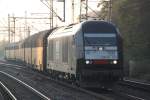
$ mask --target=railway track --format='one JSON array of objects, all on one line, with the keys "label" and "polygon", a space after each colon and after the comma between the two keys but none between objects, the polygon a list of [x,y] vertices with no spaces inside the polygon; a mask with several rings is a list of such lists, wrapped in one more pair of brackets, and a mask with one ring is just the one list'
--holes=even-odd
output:
[{"label": "railway track", "polygon": [[[8,100],[49,100],[51,99],[47,97],[30,86],[18,79],[14,77],[9,74],[2,71],[0,71],[0,78],[2,83],[3,81],[3,84],[2,84],[6,91],[8,96],[9,96]],[[5,86],[3,85],[4,83],[5,85]],[[7,85],[7,89],[6,87]],[[9,88],[9,92],[8,90]],[[7,100],[6,98],[5,100]],[[13,94],[15,95],[12,95]]]},{"label": "railway track", "polygon": [[102,94],[91,91],[88,90],[83,88],[78,87],[74,85],[69,84],[61,81],[50,78],[49,79],[54,81],[55,81],[55,82],[60,84],[61,85],[66,86],[64,87],[68,87],[74,90],[75,90],[86,93],[87,94],[95,97],[100,99],[101,100],[113,100],[115,99],[102,95]]},{"label": "railway track", "polygon": [[[97,100],[112,100],[114,99],[101,95],[101,94],[86,90],[87,89],[83,89],[79,87],[71,85],[72,84],[68,84],[64,82],[57,80],[55,80],[51,78],[50,77],[40,73],[36,73],[38,77],[39,81],[41,79],[47,79],[52,81],[57,84],[61,85],[61,87],[71,88],[70,89],[70,90],[75,91],[77,91],[83,94],[85,94],[93,97],[93,98],[92,100],[96,100],[94,99],[95,98],[97,98]],[[27,68],[23,66],[11,64],[7,64],[2,62],[1,63],[0,65],[3,66],[13,69],[20,70],[26,73],[31,74],[32,74],[33,71],[34,73],[37,72],[32,70],[28,71],[26,70]],[[72,100],[74,99],[69,99]]]},{"label": "railway track", "polygon": [[121,83],[119,84],[130,86],[137,89],[141,89],[139,90],[150,92],[150,84],[140,82],[126,79],[124,79],[123,83]]},{"label": "railway track", "polygon": [[17,99],[10,91],[0,80],[0,92],[1,96],[0,94],[0,100],[17,100]]},{"label": "railway track", "polygon": [[116,89],[115,92],[116,93],[125,97],[129,100],[150,100],[150,84],[148,84],[144,83],[131,80],[124,79],[123,81],[118,82],[115,88]]},{"label": "railway track", "polygon": [[[150,84],[147,84],[133,81],[129,80],[126,80],[122,81],[116,84],[118,85],[122,85],[124,87],[130,88],[130,89],[133,88],[133,91],[127,92],[125,92],[124,91],[125,88],[121,88],[120,87],[121,91],[116,88],[110,89],[107,90],[102,88],[98,90],[93,89],[91,90],[92,89],[89,90],[81,88],[75,86],[74,88],[76,89],[80,89],[78,90],[83,91],[89,94],[89,95],[93,95],[102,99],[103,100],[150,100]],[[143,95],[144,93],[144,96],[143,96],[132,94],[132,92],[136,90],[135,89],[139,91],[139,93],[138,94],[142,92],[144,92]],[[67,86],[69,85],[68,84],[66,85],[66,83],[59,81],[58,81],[58,83],[63,84],[63,85]],[[68,86],[70,87],[72,88],[74,86],[70,85],[72,86]],[[149,94],[146,94],[145,96],[145,91]],[[57,81],[57,80],[53,80],[56,81],[57,83]],[[128,89],[126,90],[127,91],[128,91]]]},{"label": "railway track", "polygon": [[[41,79],[47,79],[52,81],[57,84],[59,84],[63,87],[65,87],[69,88],[73,91],[77,91],[83,93],[85,93],[92,96],[96,98],[98,98],[98,100],[150,100],[147,98],[150,98],[149,95],[149,85],[147,84],[143,84],[138,82],[134,82],[129,80],[125,80],[121,82],[117,82],[119,83],[114,87],[114,89],[108,92],[104,92],[100,90],[101,91],[92,91],[84,89],[74,86],[71,85],[61,81],[55,80],[51,78],[46,75],[39,73],[37,73],[37,74],[40,80]],[[32,71],[34,72],[37,72],[32,70],[31,71],[31,72],[27,71],[26,68],[26,67],[20,65],[8,64],[4,64],[4,63],[2,64],[10,68],[15,68],[17,70],[21,70],[27,73],[32,74]],[[139,94],[141,95],[136,95]],[[71,100],[73,100],[72,98]],[[15,67],[12,67],[13,66]],[[142,92],[144,93],[141,93]]]}]

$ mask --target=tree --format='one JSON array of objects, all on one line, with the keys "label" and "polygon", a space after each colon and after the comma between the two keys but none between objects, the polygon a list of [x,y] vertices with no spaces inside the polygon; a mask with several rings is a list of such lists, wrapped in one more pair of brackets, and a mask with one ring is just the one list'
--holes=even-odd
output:
[{"label": "tree", "polygon": [[133,59],[137,60],[144,59],[150,59],[150,52],[149,54],[150,48],[150,41],[149,43],[150,35],[150,27],[149,29],[150,23],[149,19],[150,17],[150,1],[148,0],[114,0],[113,3],[113,12],[112,19],[113,23],[115,23],[119,28],[122,34],[124,41],[124,46],[126,57],[126,59]]}]

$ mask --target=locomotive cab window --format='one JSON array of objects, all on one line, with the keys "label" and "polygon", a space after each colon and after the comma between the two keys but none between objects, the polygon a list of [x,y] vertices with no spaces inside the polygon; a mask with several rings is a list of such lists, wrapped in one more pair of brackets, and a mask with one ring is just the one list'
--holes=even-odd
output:
[{"label": "locomotive cab window", "polygon": [[100,59],[98,60],[105,59],[118,59],[117,43],[117,40],[116,33],[84,33],[84,37],[85,51],[85,59]]},{"label": "locomotive cab window", "polygon": [[87,46],[88,45],[116,45],[117,41],[116,40],[116,35],[112,33],[113,34],[109,33],[111,34],[94,34],[90,33],[92,34],[84,34],[85,45]]}]

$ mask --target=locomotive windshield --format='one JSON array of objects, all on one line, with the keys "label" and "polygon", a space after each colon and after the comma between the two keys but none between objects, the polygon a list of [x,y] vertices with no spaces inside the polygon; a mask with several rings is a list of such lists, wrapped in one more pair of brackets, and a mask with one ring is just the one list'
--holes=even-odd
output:
[{"label": "locomotive windshield", "polygon": [[100,34],[102,33],[96,34],[90,33],[86,34],[87,33],[84,34],[85,44],[86,46],[95,45],[101,45],[105,46],[109,45],[110,46],[111,45],[112,46],[116,45],[116,41],[117,43],[116,38],[116,34],[112,33],[106,34]]},{"label": "locomotive windshield", "polygon": [[88,22],[83,25],[82,29],[84,33],[84,41],[86,46],[93,45],[105,45],[103,46],[107,45],[111,45],[112,46],[117,45],[116,42],[117,44],[116,34],[117,32],[115,26],[109,23],[103,22],[91,21],[93,22]]},{"label": "locomotive windshield", "polygon": [[85,58],[88,59],[118,59],[117,48],[117,41],[116,34],[114,33],[105,34],[103,33],[96,34],[92,33],[84,33],[84,37],[85,49]]},{"label": "locomotive windshield", "polygon": [[118,43],[117,38],[117,34],[116,27],[113,25],[109,23],[103,22],[99,22],[91,21],[93,22],[88,22],[83,25],[82,28],[84,40],[85,49],[84,47],[85,53],[85,59],[94,59],[99,60],[103,59],[103,60],[105,59],[114,60],[118,59],[118,53],[117,49],[118,51],[117,41]]}]

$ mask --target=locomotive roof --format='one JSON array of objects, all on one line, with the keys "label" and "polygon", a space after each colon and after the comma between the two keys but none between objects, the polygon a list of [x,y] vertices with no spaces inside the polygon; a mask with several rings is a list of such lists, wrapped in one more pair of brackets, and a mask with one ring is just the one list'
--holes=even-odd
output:
[{"label": "locomotive roof", "polygon": [[[67,26],[63,26],[58,28],[50,34],[50,38],[61,37],[62,36],[66,36],[67,34],[67,36],[75,34],[75,31],[76,33],[77,29],[79,29],[79,28],[81,24],[81,23],[77,24],[71,24]],[[75,27],[76,26],[78,27]]]},{"label": "locomotive roof", "polygon": [[90,21],[84,21],[80,23],[76,24],[71,24],[67,26],[58,28],[58,29],[52,32],[52,34],[50,34],[50,38],[54,38],[63,36],[67,36],[71,35],[76,34],[77,31],[81,29],[82,29],[83,32],[91,31],[96,30],[100,30],[98,31],[102,32],[106,33],[104,32],[110,33],[108,32],[112,33],[111,32],[117,33],[116,32],[115,26],[111,23],[104,21],[88,20]]},{"label": "locomotive roof", "polygon": [[103,33],[117,33],[116,30],[116,26],[113,24],[109,22],[103,21],[86,21],[82,23],[82,31],[87,32],[94,32],[92,31],[96,30]]}]

